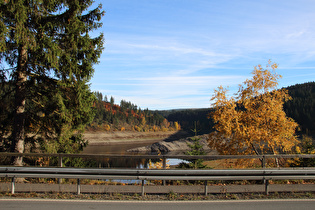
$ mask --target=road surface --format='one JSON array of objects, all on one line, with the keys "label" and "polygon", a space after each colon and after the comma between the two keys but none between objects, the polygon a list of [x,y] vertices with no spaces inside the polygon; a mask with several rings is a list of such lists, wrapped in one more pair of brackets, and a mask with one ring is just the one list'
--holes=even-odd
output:
[{"label": "road surface", "polygon": [[267,209],[270,210],[294,210],[298,209],[300,210],[307,209],[307,210],[315,208],[315,200],[308,199],[292,200],[285,199],[283,200],[255,200],[219,201],[98,201],[76,200],[56,200],[34,199],[0,199],[0,210],[12,210],[19,209],[28,210],[26,209],[34,210],[38,209],[51,210],[74,210],[97,209],[134,210],[150,209],[151,210],[169,209],[176,210],[196,209],[200,210],[207,209],[214,209],[225,210],[229,209],[238,210],[244,210],[248,209],[263,210]]}]

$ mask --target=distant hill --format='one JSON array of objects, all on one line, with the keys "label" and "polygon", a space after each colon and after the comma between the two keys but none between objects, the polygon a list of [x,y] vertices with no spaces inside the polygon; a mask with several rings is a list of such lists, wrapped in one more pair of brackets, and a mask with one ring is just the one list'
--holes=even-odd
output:
[{"label": "distant hill", "polygon": [[186,131],[190,132],[193,134],[195,129],[196,129],[198,134],[203,134],[208,133],[210,132],[213,125],[213,124],[212,120],[208,118],[210,112],[210,108],[204,108],[202,109],[186,109],[176,110],[158,111],[158,113],[165,117],[168,121],[176,121],[180,124],[182,129]]},{"label": "distant hill", "polygon": [[286,88],[289,94],[293,99],[285,103],[284,108],[287,115],[295,120],[300,126],[301,131],[298,132],[305,134],[315,135],[315,82],[308,82],[310,83],[297,84]]},{"label": "distant hill", "polygon": [[[315,82],[308,82],[310,83],[298,84],[286,88],[288,92],[292,99],[284,104],[284,110],[288,116],[294,119],[300,126],[300,131],[297,132],[300,134],[304,134],[315,135]],[[180,123],[182,129],[189,131],[195,129],[195,122],[199,134],[209,133],[211,131],[213,123],[211,119],[207,119],[211,110],[210,108],[205,108],[203,109],[190,109],[159,111],[159,113],[163,116],[169,121],[176,121]]]}]

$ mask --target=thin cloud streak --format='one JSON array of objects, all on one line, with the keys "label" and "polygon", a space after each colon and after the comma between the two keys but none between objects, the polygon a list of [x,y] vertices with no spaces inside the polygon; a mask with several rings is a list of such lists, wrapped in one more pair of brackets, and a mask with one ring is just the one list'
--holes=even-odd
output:
[{"label": "thin cloud streak", "polygon": [[[114,95],[117,101],[122,99],[133,101],[137,101],[137,104],[141,107],[150,107],[150,109],[161,109],[165,108],[170,109],[177,107],[186,108],[198,108],[209,107],[210,105],[209,101],[214,89],[221,85],[236,85],[244,81],[245,77],[232,75],[226,76],[210,76],[204,77],[200,76],[190,77],[185,77],[181,76],[175,77],[162,77],[140,78],[125,78],[124,86],[131,86],[136,87],[135,89],[111,90],[109,95]],[[201,100],[206,102],[200,103]]]}]

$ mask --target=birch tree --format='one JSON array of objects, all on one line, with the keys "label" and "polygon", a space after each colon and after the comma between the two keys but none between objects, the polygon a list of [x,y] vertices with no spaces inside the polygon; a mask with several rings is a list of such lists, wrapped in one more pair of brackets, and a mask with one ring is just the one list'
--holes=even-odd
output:
[{"label": "birch tree", "polygon": [[281,153],[292,153],[297,145],[298,141],[295,132],[298,125],[291,118],[287,117],[283,109],[283,105],[285,101],[290,100],[290,97],[285,89],[276,89],[279,80],[282,77],[275,72],[278,65],[269,61],[265,69],[260,65],[255,67],[252,73],[253,77],[248,79],[239,86],[239,90],[235,96],[229,97],[227,89],[221,86],[216,89],[212,98],[213,104],[215,111],[210,114],[215,124],[214,127],[216,131],[210,134],[209,139],[209,146],[217,150],[220,154],[229,155],[243,154],[248,155],[278,154]]}]

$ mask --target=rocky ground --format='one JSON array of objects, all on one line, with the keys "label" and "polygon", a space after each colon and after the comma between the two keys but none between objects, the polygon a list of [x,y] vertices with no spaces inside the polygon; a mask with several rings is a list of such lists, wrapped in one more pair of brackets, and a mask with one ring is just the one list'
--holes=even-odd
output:
[{"label": "rocky ground", "polygon": [[178,139],[166,139],[162,141],[157,142],[151,145],[142,147],[134,148],[127,151],[129,152],[150,153],[157,153],[161,152],[163,154],[170,154],[175,153],[173,154],[179,153],[185,151],[190,151],[191,149],[188,144],[192,145],[193,143],[193,138],[197,138],[199,139],[199,143],[203,146],[203,150],[208,154],[212,153],[215,154],[215,152],[210,150],[207,143],[208,135],[200,135],[202,136],[194,137],[186,137]]}]

